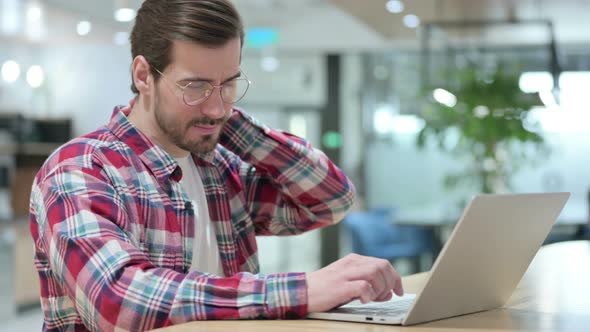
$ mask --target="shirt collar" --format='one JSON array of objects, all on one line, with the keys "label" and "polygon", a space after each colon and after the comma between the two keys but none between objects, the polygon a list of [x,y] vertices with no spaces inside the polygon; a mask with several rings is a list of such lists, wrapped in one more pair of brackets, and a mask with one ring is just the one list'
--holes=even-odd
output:
[{"label": "shirt collar", "polygon": [[[180,180],[182,174],[175,159],[163,149],[153,142],[130,122],[127,117],[130,113],[135,101],[133,99],[128,106],[116,106],[113,111],[108,127],[113,134],[134,151],[144,163],[159,180],[165,180],[172,176],[173,180]],[[193,158],[198,165],[216,164],[218,153],[216,149],[208,153],[200,154],[192,154]]]},{"label": "shirt collar", "polygon": [[180,172],[176,170],[178,166],[175,160],[165,151],[154,143],[131,123],[127,118],[132,108],[133,102],[127,106],[117,106],[115,107],[109,123],[107,127],[118,139],[129,147],[151,171],[158,180],[167,180],[170,176],[181,178]]}]

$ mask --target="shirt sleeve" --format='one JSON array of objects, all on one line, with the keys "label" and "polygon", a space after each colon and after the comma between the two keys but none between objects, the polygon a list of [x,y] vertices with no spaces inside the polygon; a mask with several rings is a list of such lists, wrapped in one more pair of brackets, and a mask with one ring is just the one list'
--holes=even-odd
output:
[{"label": "shirt sleeve", "polygon": [[87,328],[92,331],[129,330],[145,330],[194,320],[264,318],[295,318],[304,316],[307,311],[307,300],[305,274],[299,273],[287,273],[264,275],[240,273],[228,278],[221,278],[197,272],[181,273],[171,269],[154,266],[146,255],[137,245],[137,241],[132,234],[132,227],[137,227],[137,221],[128,220],[126,208],[118,194],[99,169],[62,166],[39,179],[33,186],[31,204],[31,227],[36,249],[37,259],[45,260],[49,267],[47,274],[40,273],[42,289],[42,303],[54,301],[54,306],[64,309],[45,319],[56,326],[72,318],[73,310]]},{"label": "shirt sleeve", "polygon": [[315,149],[306,141],[288,133],[268,128],[241,110],[235,108],[233,114],[229,118],[220,139],[221,144],[239,157],[240,176],[244,187],[245,201],[249,207],[257,235],[279,235],[296,234],[313,229],[337,223],[343,218],[354,202],[355,190],[353,184],[343,173],[322,151]]}]

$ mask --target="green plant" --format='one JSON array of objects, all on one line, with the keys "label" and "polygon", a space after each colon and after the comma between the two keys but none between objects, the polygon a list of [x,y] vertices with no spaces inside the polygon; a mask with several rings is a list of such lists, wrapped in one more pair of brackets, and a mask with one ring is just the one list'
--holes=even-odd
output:
[{"label": "green plant", "polygon": [[[492,72],[484,73],[479,69],[472,66],[452,72],[449,76],[455,78],[446,89],[456,97],[456,105],[450,104],[444,105],[431,97],[426,104],[422,114],[426,124],[418,134],[417,143],[418,147],[424,147],[429,138],[436,139],[439,148],[461,158],[466,158],[469,162],[466,168],[459,172],[447,176],[444,183],[449,187],[454,187],[460,184],[469,182],[478,184],[481,191],[486,193],[509,190],[511,185],[511,177],[520,167],[537,159],[541,150],[549,152],[542,137],[535,129],[527,115],[533,106],[541,105],[538,95],[523,93],[519,87],[519,71],[509,71],[501,65]],[[450,139],[453,135],[457,138],[453,143]]]}]

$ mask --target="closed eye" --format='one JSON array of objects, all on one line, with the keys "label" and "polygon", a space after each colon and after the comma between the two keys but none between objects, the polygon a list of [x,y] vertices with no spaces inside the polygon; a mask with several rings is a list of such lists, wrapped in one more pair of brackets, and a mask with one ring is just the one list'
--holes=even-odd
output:
[{"label": "closed eye", "polygon": [[185,85],[184,88],[187,88],[193,90],[201,90],[208,89],[211,87],[210,83],[209,83],[205,81],[192,81]]}]

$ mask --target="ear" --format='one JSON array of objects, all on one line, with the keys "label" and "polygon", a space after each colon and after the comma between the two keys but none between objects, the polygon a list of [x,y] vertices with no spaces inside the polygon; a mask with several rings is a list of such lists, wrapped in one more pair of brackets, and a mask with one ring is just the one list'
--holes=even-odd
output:
[{"label": "ear", "polygon": [[139,55],[134,58],[132,65],[132,77],[135,85],[140,94],[146,95],[150,95],[150,87],[153,82],[153,76],[151,75],[150,66],[144,56]]}]

